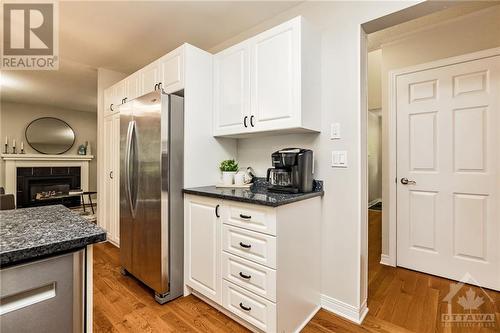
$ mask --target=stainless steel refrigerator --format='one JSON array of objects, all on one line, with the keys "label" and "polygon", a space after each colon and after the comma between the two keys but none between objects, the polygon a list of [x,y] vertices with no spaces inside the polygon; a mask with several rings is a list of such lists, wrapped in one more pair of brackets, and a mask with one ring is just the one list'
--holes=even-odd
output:
[{"label": "stainless steel refrigerator", "polygon": [[123,274],[131,274],[155,291],[155,300],[162,304],[182,295],[183,291],[183,199],[182,195],[183,175],[184,102],[182,97],[155,91],[120,106],[120,256]]}]

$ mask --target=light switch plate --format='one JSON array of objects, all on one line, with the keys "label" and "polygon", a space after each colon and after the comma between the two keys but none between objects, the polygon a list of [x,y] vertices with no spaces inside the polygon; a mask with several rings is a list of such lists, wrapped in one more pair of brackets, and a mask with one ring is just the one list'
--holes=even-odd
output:
[{"label": "light switch plate", "polygon": [[331,126],[331,139],[340,139],[341,137],[341,128],[340,123],[332,123]]},{"label": "light switch plate", "polygon": [[347,155],[347,151],[332,151],[332,167],[334,167],[347,168],[348,164]]}]

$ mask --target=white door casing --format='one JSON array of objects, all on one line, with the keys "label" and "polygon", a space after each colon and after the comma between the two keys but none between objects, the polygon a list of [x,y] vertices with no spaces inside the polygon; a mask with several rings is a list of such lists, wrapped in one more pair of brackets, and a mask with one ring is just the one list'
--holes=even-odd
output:
[{"label": "white door casing", "polygon": [[[396,84],[397,96],[397,265],[432,274],[459,280],[468,272],[483,287],[500,290],[500,216],[499,212],[500,200],[500,114],[500,56],[495,56],[421,71],[398,76]],[[401,178],[408,178],[410,183],[406,185],[401,184]]]}]

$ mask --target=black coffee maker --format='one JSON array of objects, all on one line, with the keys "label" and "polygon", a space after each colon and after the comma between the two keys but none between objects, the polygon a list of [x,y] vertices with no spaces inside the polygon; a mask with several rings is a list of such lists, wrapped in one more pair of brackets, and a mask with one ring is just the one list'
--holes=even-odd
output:
[{"label": "black coffee maker", "polygon": [[305,193],[313,191],[313,151],[308,149],[294,148],[287,148],[275,152],[271,155],[274,168],[269,168],[267,171],[267,180],[270,184],[268,190],[272,192],[297,193]]}]

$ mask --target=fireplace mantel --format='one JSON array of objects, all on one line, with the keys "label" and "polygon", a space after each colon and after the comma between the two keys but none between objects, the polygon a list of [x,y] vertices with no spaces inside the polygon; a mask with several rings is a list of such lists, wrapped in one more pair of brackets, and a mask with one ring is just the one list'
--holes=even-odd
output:
[{"label": "fireplace mantel", "polygon": [[57,155],[35,154],[0,154],[1,158],[6,161],[8,160],[31,161],[76,161],[74,160],[81,161],[90,161],[95,157],[92,155]]},{"label": "fireplace mantel", "polygon": [[95,157],[91,155],[56,155],[34,154],[1,154],[0,157],[5,163],[5,192],[10,193],[15,195],[17,191],[17,167],[68,167],[79,166],[81,171],[81,189],[88,192],[89,174],[89,162]]}]

